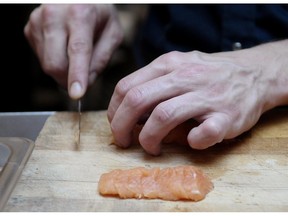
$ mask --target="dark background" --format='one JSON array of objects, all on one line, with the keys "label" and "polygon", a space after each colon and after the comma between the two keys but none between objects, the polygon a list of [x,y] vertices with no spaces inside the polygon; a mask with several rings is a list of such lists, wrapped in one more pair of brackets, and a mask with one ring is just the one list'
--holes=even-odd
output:
[{"label": "dark background", "polygon": [[0,111],[25,111],[38,109],[33,105],[32,92],[37,88],[35,81],[39,79],[46,85],[52,85],[54,83],[39,74],[34,74],[38,66],[31,50],[23,34],[23,29],[30,13],[36,5],[29,4],[25,5],[11,4],[0,4],[0,24],[1,28],[0,39],[1,44],[0,59],[0,71],[1,75],[0,94],[0,98],[1,102]]}]

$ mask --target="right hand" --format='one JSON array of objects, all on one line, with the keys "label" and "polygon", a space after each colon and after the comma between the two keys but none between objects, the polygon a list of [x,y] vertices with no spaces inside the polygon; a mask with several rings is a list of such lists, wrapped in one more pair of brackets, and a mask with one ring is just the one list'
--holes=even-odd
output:
[{"label": "right hand", "polygon": [[31,14],[28,22],[25,27],[24,32],[30,44],[36,53],[44,72],[51,76],[62,86],[68,89],[69,94],[72,99],[78,99],[83,96],[89,84],[92,84],[96,77],[104,68],[108,62],[113,52],[121,42],[123,37],[123,32],[120,26],[115,8],[111,5],[79,5],[75,4],[67,5],[56,4],[56,5],[49,4],[47,5],[42,5],[35,9]]}]

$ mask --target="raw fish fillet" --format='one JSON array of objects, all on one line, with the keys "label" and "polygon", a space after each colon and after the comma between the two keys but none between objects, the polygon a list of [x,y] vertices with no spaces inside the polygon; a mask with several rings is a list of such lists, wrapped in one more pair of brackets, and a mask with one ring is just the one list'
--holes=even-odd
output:
[{"label": "raw fish fillet", "polygon": [[104,173],[100,178],[98,188],[101,195],[118,196],[121,198],[135,198],[139,199],[144,198],[149,199],[178,200],[187,200],[198,201],[204,199],[207,194],[213,189],[213,184],[208,177],[200,170],[192,166],[177,166],[179,167],[163,168],[164,169],[154,168],[149,169],[141,167],[125,170],[116,169],[108,173]]}]

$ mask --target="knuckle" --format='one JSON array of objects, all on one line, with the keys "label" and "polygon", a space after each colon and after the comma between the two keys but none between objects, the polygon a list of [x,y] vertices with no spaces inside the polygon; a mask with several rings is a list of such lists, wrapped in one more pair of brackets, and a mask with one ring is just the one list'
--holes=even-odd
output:
[{"label": "knuckle", "polygon": [[42,17],[41,17],[44,24],[44,25],[48,25],[51,24],[56,16],[57,12],[57,7],[56,7],[53,5],[47,4],[49,5],[43,5],[42,10]]},{"label": "knuckle", "polygon": [[179,51],[171,51],[171,52],[163,54],[164,55],[159,56],[156,60],[157,62],[165,65],[171,62],[172,60],[172,62],[175,61],[176,56],[177,58],[178,52]]},{"label": "knuckle", "polygon": [[39,20],[39,12],[40,8],[37,8],[30,14],[29,19],[29,25],[30,25],[32,29],[34,29],[38,26]]},{"label": "knuckle", "polygon": [[191,56],[195,58],[200,58],[203,53],[197,50],[193,50],[192,52],[191,50]]},{"label": "knuckle", "polygon": [[128,91],[124,99],[125,105],[126,103],[129,107],[136,108],[141,106],[145,100],[144,99],[144,94],[143,90],[137,87],[135,87]]},{"label": "knuckle", "polygon": [[209,54],[202,52],[198,50],[194,50],[188,53],[189,57],[189,58],[191,61],[192,62],[195,64],[199,64],[200,62],[200,64],[208,60],[207,58],[209,55]]},{"label": "knuckle", "polygon": [[69,8],[69,13],[68,11],[69,16],[72,19],[84,22],[88,21],[92,18],[91,16],[95,14],[93,10],[91,9],[95,7],[90,7],[89,5],[81,4],[74,4],[76,5],[71,5]]},{"label": "knuckle", "polygon": [[163,55],[164,58],[168,60],[168,61],[173,60],[176,58],[179,58],[181,54],[181,52],[179,51],[171,51]]},{"label": "knuckle", "polygon": [[115,91],[116,95],[120,96],[122,98],[124,97],[130,88],[129,82],[127,82],[126,78],[124,78],[120,80],[115,87]]},{"label": "knuckle", "polygon": [[205,130],[203,131],[209,139],[218,140],[218,139],[223,137],[221,137],[222,133],[221,130],[218,125],[215,124],[215,122],[211,122],[207,123],[203,129]]},{"label": "knuckle", "polygon": [[158,122],[162,123],[166,123],[172,121],[170,120],[174,119],[174,114],[173,110],[170,106],[165,103],[161,103],[155,108],[152,114],[154,119]]},{"label": "knuckle", "polygon": [[159,71],[163,71],[163,72],[172,70],[172,69],[175,65],[179,64],[179,59],[182,57],[181,52],[177,51],[172,51],[168,53],[166,53],[160,56],[155,60],[151,63],[151,66],[155,69]]},{"label": "knuckle", "polygon": [[179,58],[180,52],[178,51],[172,51],[170,52],[169,52],[160,56],[161,57],[158,57],[157,61],[159,61],[161,63],[166,65],[169,64]]},{"label": "knuckle", "polygon": [[91,49],[92,49],[90,45],[87,41],[80,39],[75,39],[71,41],[69,41],[68,52],[70,54],[79,54],[79,53],[83,54],[87,54],[91,53]]}]

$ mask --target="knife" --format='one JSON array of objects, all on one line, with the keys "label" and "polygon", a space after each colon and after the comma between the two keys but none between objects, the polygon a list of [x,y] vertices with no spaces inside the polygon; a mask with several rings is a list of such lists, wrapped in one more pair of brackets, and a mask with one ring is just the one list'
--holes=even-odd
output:
[{"label": "knife", "polygon": [[77,144],[79,148],[80,145],[81,129],[81,120],[82,110],[82,106],[81,108],[82,104],[81,99],[78,99],[78,103],[77,107],[78,105],[77,111],[78,109],[78,140]]}]

